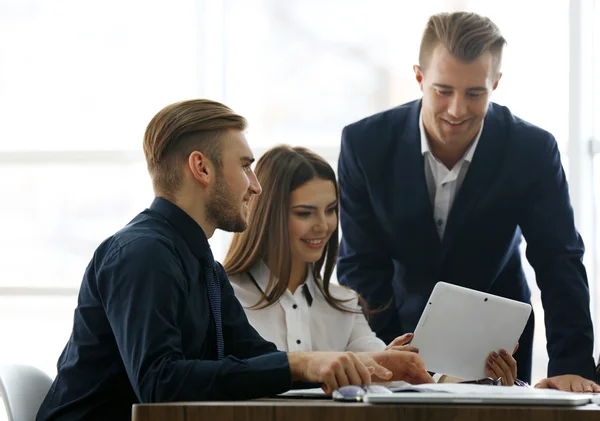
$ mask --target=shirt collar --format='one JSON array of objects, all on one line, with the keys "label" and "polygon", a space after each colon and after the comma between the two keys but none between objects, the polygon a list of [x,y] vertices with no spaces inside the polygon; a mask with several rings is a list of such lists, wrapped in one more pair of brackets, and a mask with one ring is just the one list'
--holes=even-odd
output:
[{"label": "shirt collar", "polygon": [[198,260],[204,260],[210,248],[207,237],[199,224],[183,210],[171,202],[161,197],[156,197],[150,206],[150,210],[160,214],[183,238],[192,252]]},{"label": "shirt collar", "polygon": [[[424,127],[422,115],[422,109],[419,114],[419,125],[421,145],[421,150],[423,157],[427,153],[431,153],[428,138]],[[484,124],[483,125],[483,121],[480,129],[474,140],[470,145],[463,156],[463,161],[471,162],[476,148],[482,133]]]},{"label": "shirt collar", "polygon": [[[261,259],[260,261],[249,270],[254,277],[257,283],[260,287],[263,292],[267,293],[266,289],[267,289],[270,276],[270,270],[265,262]],[[312,296],[315,297],[316,295],[315,287],[314,278],[312,270],[312,265],[308,265],[307,275],[305,279],[304,283],[300,284],[297,291],[301,290],[304,284],[308,284],[307,285]],[[275,278],[275,282],[277,282],[277,278]]]},{"label": "shirt collar", "polygon": [[259,260],[259,262],[251,268],[250,267],[249,271],[254,277],[257,283],[263,292],[267,293],[266,289],[267,289],[268,284],[270,276],[270,270],[266,264],[263,260]]},{"label": "shirt collar", "polygon": [[316,283],[316,282],[313,275],[313,265],[309,263],[307,274],[307,276],[305,280],[305,284],[306,284],[313,298],[317,296]]}]

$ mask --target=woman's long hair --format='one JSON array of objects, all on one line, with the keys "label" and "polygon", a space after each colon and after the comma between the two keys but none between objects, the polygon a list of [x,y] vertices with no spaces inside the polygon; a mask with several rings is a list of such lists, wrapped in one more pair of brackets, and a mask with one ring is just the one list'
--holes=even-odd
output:
[{"label": "woman's long hair", "polygon": [[[261,194],[252,196],[249,203],[249,215],[248,228],[243,232],[234,234],[231,244],[223,264],[228,275],[244,273],[263,260],[271,271],[268,285],[261,298],[252,308],[265,308],[277,303],[287,288],[291,271],[291,257],[288,225],[291,193],[295,190],[313,179],[320,179],[330,181],[334,184],[338,202],[335,211],[339,219],[339,190],[335,172],[325,159],[306,148],[281,145],[268,150],[257,162],[255,172],[263,190]],[[354,312],[343,305],[349,300],[338,300],[330,294],[330,281],[336,262],[338,251],[338,230],[337,226],[324,248],[323,253],[319,260],[312,265],[313,276],[319,289],[331,306],[341,311]]]}]

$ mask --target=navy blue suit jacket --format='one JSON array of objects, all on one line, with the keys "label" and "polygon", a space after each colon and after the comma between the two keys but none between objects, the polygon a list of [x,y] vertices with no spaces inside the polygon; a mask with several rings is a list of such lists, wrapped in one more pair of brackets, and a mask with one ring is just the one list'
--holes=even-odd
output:
[{"label": "navy blue suit jacket", "polygon": [[[466,176],[451,208],[443,239],[439,238],[434,221],[432,206],[426,183],[418,122],[421,104],[420,100],[365,118],[344,128],[338,170],[341,195],[341,226],[343,235],[338,262],[338,278],[341,283],[358,291],[372,308],[389,307],[371,318],[371,325],[380,338],[388,342],[401,333],[413,331],[435,283],[443,281],[530,303],[530,293],[522,267],[519,246],[522,233],[527,242],[527,258],[535,270],[544,305],[550,376],[571,373],[594,379],[593,336],[586,271],[582,263],[584,245],[576,229],[565,176],[556,142],[551,134],[512,115],[507,108],[491,103],[485,119],[483,132]],[[530,379],[533,317],[520,340],[520,350],[515,356],[519,365],[519,378]]]}]

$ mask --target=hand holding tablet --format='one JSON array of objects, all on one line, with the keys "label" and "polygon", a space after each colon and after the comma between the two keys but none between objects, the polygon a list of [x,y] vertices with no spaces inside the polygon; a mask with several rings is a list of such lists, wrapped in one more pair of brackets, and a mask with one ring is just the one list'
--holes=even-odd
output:
[{"label": "hand holding tablet", "polygon": [[[492,352],[497,352],[502,349],[511,351],[515,348],[528,320],[532,310],[530,305],[490,294],[442,282],[438,282],[434,288],[415,330],[411,345],[419,350],[419,354],[425,363],[428,370],[468,380],[489,377],[489,370],[486,371],[486,363]],[[500,354],[498,363],[505,360]]]}]

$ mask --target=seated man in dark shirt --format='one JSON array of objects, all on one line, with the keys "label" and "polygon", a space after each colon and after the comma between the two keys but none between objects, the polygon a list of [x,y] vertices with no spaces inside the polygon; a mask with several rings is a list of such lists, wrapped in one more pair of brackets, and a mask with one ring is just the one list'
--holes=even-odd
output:
[{"label": "seated man in dark shirt", "polygon": [[431,382],[417,354],[393,351],[375,354],[329,353],[279,353],[273,344],[262,339],[249,324],[221,265],[214,262],[208,241],[216,229],[239,231],[246,229],[249,198],[262,190],[251,167],[254,158],[243,134],[247,121],[222,104],[206,100],[193,100],[173,104],[160,111],[148,125],[144,138],[144,151],[156,196],[151,206],[98,247],[84,275],[75,312],[72,334],[58,362],[58,373],[38,413],[37,420],[127,420],[133,403],[257,398],[287,391],[294,381],[320,383],[329,392],[342,385],[369,383],[373,375],[380,379],[402,379],[413,382]]}]

